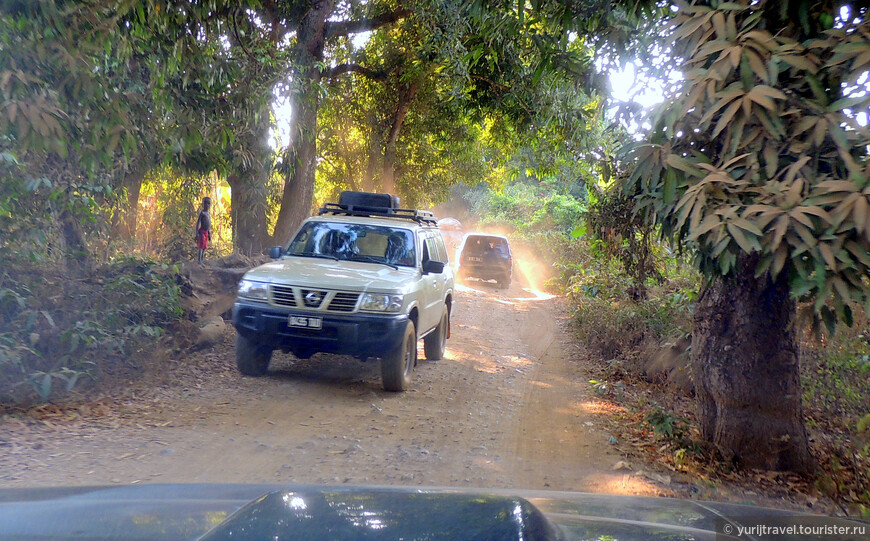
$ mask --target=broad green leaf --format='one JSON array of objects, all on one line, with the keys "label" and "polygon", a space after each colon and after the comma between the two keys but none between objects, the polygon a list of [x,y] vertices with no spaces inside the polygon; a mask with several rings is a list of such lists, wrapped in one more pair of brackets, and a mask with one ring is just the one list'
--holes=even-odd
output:
[{"label": "broad green leaf", "polygon": [[[726,225],[728,231],[731,236],[745,253],[751,253],[754,247],[753,244],[741,229],[729,221]],[[757,245],[757,240],[754,244]]]}]

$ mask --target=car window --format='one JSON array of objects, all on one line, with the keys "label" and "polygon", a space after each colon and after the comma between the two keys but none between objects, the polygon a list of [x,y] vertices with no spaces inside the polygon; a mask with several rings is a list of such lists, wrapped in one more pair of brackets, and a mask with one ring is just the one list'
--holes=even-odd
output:
[{"label": "car window", "polygon": [[508,257],[510,253],[509,245],[504,238],[491,236],[469,236],[466,240],[463,250],[466,254],[479,255],[496,255],[502,257]]},{"label": "car window", "polygon": [[342,260],[355,260],[381,262],[399,266],[414,266],[416,258],[412,232],[406,229],[362,224],[351,224],[310,221],[302,227],[287,249],[286,255],[315,257],[320,256],[332,257]]},{"label": "car window", "polygon": [[445,263],[449,263],[449,251],[447,250],[443,236],[440,234],[435,234],[434,237],[436,246],[439,252],[439,260]]},{"label": "car window", "polygon": [[434,236],[428,236],[425,240],[426,248],[426,252],[424,252],[424,257],[428,252],[428,257],[434,260],[446,263],[447,261],[446,255],[446,251],[441,251],[439,245]]}]

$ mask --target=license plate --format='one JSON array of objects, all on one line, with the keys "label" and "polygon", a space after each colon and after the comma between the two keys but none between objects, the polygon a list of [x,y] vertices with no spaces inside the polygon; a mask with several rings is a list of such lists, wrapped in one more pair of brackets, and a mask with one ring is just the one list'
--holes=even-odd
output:
[{"label": "license plate", "polygon": [[322,328],[322,317],[294,316],[290,315],[288,321],[288,326],[298,328],[305,328],[318,330]]},{"label": "license plate", "polygon": [[473,257],[468,257],[467,260],[471,262],[482,262],[482,258],[480,257],[475,257],[471,256]]}]

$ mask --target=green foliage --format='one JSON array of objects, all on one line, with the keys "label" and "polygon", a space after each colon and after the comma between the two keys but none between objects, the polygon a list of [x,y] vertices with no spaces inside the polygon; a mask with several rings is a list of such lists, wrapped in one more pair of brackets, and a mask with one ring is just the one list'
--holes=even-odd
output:
[{"label": "green foliage", "polygon": [[858,419],[868,411],[867,390],[870,386],[870,346],[867,341],[866,328],[856,332],[844,332],[828,338],[808,337],[803,347],[802,370],[803,402],[816,416],[823,416],[830,419]]},{"label": "green foliage", "polygon": [[634,361],[644,346],[661,344],[675,337],[681,338],[691,335],[693,310],[700,281],[698,276],[686,265],[677,260],[661,263],[664,280],[659,284],[649,281],[647,298],[632,300],[636,281],[625,272],[620,263],[600,251],[598,256],[590,257],[585,264],[575,268],[566,288],[572,305],[572,314],[578,337],[593,355],[603,360]]},{"label": "green foliage", "polygon": [[0,279],[0,366],[0,403],[28,402],[34,399],[47,400],[75,390],[106,373],[113,373],[124,367],[135,370],[148,357],[144,353],[163,332],[163,327],[182,316],[177,268],[149,260],[125,258],[116,260],[86,280],[71,280],[34,268],[6,268]]},{"label": "green foliage", "polygon": [[670,412],[665,411],[661,406],[657,405],[645,414],[642,423],[648,425],[653,431],[657,437],[669,440],[681,441],[685,439],[688,435],[691,422],[685,418],[677,416]]},{"label": "green foliage", "polygon": [[481,217],[481,224],[486,225],[505,224],[522,235],[546,231],[556,232],[566,235],[576,227],[585,213],[585,203],[568,194],[558,192],[558,185],[550,185],[542,182],[537,185],[527,183],[517,182],[507,186],[501,191],[482,190],[466,192],[466,198],[472,206],[472,211]]},{"label": "green foliage", "polygon": [[807,13],[801,2],[742,1],[721,4],[703,2],[681,3],[672,21],[673,57],[683,59],[684,82],[653,115],[653,127],[646,140],[627,147],[625,155],[635,166],[624,187],[638,202],[638,210],[661,226],[663,234],[694,250],[700,270],[708,277],[731,274],[742,254],[760,253],[756,275],[788,273],[793,297],[812,302],[831,327],[836,319],[851,322],[851,302],[870,305],[866,277],[870,269],[870,193],[868,151],[870,131],[859,125],[853,112],[870,108],[870,94],[861,91],[856,82],[870,66],[870,23],[867,10],[850,8],[852,15],[838,29],[831,28],[835,4],[827,4],[800,24],[789,24],[790,13]]},{"label": "green foliage", "polygon": [[617,259],[633,281],[632,298],[643,298],[646,294],[646,284],[648,277],[661,281],[661,274],[655,267],[654,249],[659,247],[653,243],[654,228],[634,211],[635,202],[617,189],[602,193],[590,207],[586,217],[587,231],[591,231],[606,255]]}]

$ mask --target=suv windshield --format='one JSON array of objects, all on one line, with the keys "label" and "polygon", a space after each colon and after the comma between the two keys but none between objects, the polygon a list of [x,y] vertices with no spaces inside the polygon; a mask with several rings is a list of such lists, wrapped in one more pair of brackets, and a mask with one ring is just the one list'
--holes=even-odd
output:
[{"label": "suv windshield", "polygon": [[286,255],[308,257],[327,257],[342,260],[353,260],[399,266],[414,267],[416,262],[415,249],[412,232],[406,229],[362,224],[350,224],[330,222],[307,222],[287,248]]}]

